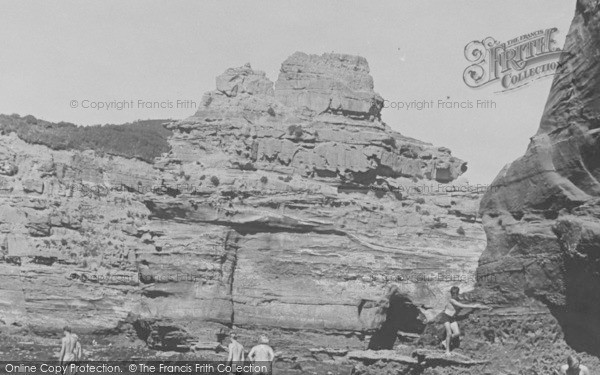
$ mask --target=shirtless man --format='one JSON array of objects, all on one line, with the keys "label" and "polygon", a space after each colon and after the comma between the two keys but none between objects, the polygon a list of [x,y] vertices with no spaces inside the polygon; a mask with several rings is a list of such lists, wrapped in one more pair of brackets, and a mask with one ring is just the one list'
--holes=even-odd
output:
[{"label": "shirtless man", "polygon": [[237,334],[233,330],[230,334],[230,338],[231,342],[228,347],[228,351],[229,353],[227,361],[228,364],[234,366],[244,366],[244,349],[242,344],[237,341]]},{"label": "shirtless man", "polygon": [[[67,366],[80,360],[82,356],[82,350],[77,335],[72,333],[70,326],[66,326],[63,328],[64,336],[61,341],[62,343],[61,350],[59,354],[59,360],[61,366]],[[70,370],[68,368],[65,374],[70,374]]]},{"label": "shirtless man", "polygon": [[564,375],[590,375],[589,369],[585,366],[580,364],[580,362],[575,356],[571,355],[567,359],[567,364],[561,366],[559,374]]},{"label": "shirtless man", "polygon": [[446,330],[446,338],[442,343],[445,347],[446,351],[446,355],[450,355],[451,340],[460,336],[460,330],[456,318],[459,314],[461,309],[491,309],[491,308],[482,304],[465,304],[457,301],[459,293],[459,289],[457,286],[453,286],[450,290],[451,296],[442,315],[442,320]]},{"label": "shirtless man", "polygon": [[270,370],[266,372],[259,371],[254,373],[255,375],[264,374],[270,374],[275,356],[273,349],[268,345],[269,341],[266,335],[261,335],[259,340],[259,344],[253,347],[249,353],[248,358],[253,361],[256,366],[266,366]]}]

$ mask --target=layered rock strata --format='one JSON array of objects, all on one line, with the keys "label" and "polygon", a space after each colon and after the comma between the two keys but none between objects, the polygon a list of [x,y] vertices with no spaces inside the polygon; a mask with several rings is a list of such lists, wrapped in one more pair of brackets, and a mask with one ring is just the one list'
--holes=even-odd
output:
[{"label": "layered rock strata", "polygon": [[479,193],[453,192],[452,184],[466,169],[466,163],[451,155],[450,151],[394,133],[380,118],[382,99],[375,91],[365,58],[334,54],[318,56],[295,53],[283,63],[278,81],[274,85],[264,74],[247,66],[229,69],[216,80],[217,89],[206,94],[195,116],[165,125],[173,131],[170,150],[152,163],[86,151],[53,150],[24,142],[13,133],[0,136],[0,315],[6,325],[26,325],[37,331],[56,331],[67,322],[80,332],[112,334],[131,324],[141,339],[155,349],[187,349],[193,341],[211,342],[222,328],[235,327],[248,336],[266,330],[275,337],[274,345],[310,354],[309,346],[392,348],[398,332],[419,333],[425,321],[439,313],[441,298],[454,283],[470,288],[476,261],[484,245],[480,224],[476,220]]}]

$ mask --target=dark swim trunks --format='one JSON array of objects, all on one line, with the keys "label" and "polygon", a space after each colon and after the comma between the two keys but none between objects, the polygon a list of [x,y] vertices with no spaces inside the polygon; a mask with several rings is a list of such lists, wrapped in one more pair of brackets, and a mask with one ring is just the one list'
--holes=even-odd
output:
[{"label": "dark swim trunks", "polygon": [[457,321],[455,316],[450,316],[445,313],[442,313],[441,316],[441,323],[445,323],[447,322],[452,323]]}]

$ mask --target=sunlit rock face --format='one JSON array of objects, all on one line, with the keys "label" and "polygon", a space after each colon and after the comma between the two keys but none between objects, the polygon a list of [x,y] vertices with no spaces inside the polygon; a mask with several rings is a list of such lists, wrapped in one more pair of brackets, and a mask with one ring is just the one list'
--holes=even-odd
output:
[{"label": "sunlit rock face", "polygon": [[287,106],[309,111],[316,114],[328,112],[340,113],[359,118],[380,117],[380,112],[383,105],[383,98],[374,92],[373,80],[369,73],[369,67],[366,59],[362,57],[340,54],[309,55],[297,52],[283,62],[280,74],[275,86],[275,95],[278,100]]},{"label": "sunlit rock face", "polygon": [[478,271],[481,275],[495,275],[494,282],[483,285],[500,290],[505,294],[526,294],[546,303],[561,324],[568,342],[576,349],[597,352],[600,347],[600,236],[600,74],[600,14],[596,5],[590,1],[577,1],[576,12],[542,118],[538,132],[534,135],[524,156],[508,165],[502,170],[481,202],[481,211],[488,240],[487,248],[480,260]]},{"label": "sunlit rock face", "polygon": [[215,332],[224,327],[237,327],[243,335],[271,329],[276,338],[305,349],[316,346],[389,348],[396,341],[396,330],[418,333],[424,322],[439,313],[450,285],[459,284],[466,290],[473,285],[472,273],[486,241],[477,218],[478,194],[447,189],[466,169],[466,163],[452,155],[449,149],[435,146],[394,133],[380,118],[382,98],[374,92],[367,62],[363,57],[333,54],[319,56],[296,53],[284,62],[276,84],[248,65],[227,70],[216,79],[216,90],[204,94],[201,108],[190,118],[164,125],[174,132],[169,140],[172,149],[151,163],[88,151],[56,150],[26,143],[13,133],[0,136],[0,314],[5,324],[26,324],[38,330],[56,330],[69,322],[77,331],[115,333],[125,324],[132,324],[140,338],[161,351],[188,347],[191,341],[215,341]]}]

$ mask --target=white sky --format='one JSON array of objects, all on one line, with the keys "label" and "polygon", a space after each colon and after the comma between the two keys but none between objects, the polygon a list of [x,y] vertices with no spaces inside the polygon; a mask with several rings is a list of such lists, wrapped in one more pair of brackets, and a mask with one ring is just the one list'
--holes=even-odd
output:
[{"label": "white sky", "polygon": [[194,114],[195,108],[103,110],[71,108],[70,101],[148,100],[155,101],[199,100],[204,92],[215,89],[215,77],[228,68],[251,62],[253,68],[265,71],[271,80],[276,81],[281,62],[295,51],[311,53],[336,52],[363,55],[369,62],[377,92],[390,101],[434,100],[450,98],[459,101],[492,99],[498,104],[496,109],[401,111],[385,108],[382,119],[402,134],[452,149],[453,154],[469,162],[469,170],[465,176],[473,183],[490,183],[502,166],[523,154],[531,136],[536,132],[552,79],[547,78],[520,90],[503,94],[494,94],[499,85],[473,90],[463,83],[462,72],[469,65],[462,53],[467,42],[491,36],[502,42],[539,29],[554,27],[559,29],[556,39],[561,47],[573,16],[575,1],[555,0],[472,0],[306,1],[155,1],[0,1],[0,113],[30,114],[51,121],[67,121],[79,124],[117,123],[150,118],[184,118]]}]

